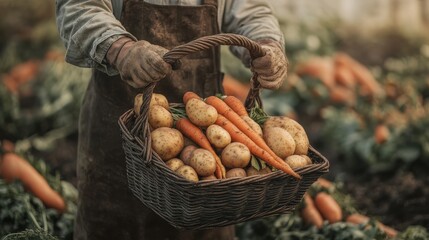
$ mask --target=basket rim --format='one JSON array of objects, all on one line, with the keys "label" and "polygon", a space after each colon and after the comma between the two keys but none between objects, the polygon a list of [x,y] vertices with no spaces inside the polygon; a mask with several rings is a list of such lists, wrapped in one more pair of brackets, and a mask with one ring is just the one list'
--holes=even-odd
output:
[{"label": "basket rim", "polygon": [[[233,178],[210,180],[201,180],[197,182],[192,182],[178,175],[167,166],[157,153],[153,151],[152,153],[154,157],[150,163],[142,163],[148,166],[161,168],[165,173],[174,178],[177,184],[191,185],[194,187],[204,187],[226,185],[230,186],[234,185],[238,185],[271,180],[275,178],[284,178],[286,177],[291,178],[298,182],[301,181],[292,177],[292,176],[278,170],[264,175],[259,175],[247,176],[243,178]],[[330,164],[326,158],[310,145],[309,148],[309,152],[313,152],[323,161],[295,169],[293,170],[302,176],[315,172],[328,173]],[[120,116],[118,123],[120,126],[123,137],[126,137],[128,141],[134,141],[142,148],[144,148],[144,142],[141,138],[130,133],[130,131],[126,125],[126,122],[133,113],[134,109],[130,109]]]}]

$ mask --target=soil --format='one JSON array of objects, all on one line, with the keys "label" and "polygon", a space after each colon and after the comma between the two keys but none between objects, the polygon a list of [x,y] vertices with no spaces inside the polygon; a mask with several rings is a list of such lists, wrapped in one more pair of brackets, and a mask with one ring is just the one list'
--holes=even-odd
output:
[{"label": "soil", "polygon": [[374,178],[363,180],[351,178],[344,183],[344,190],[354,198],[357,209],[370,216],[372,216],[389,226],[401,231],[412,225],[421,225],[429,230],[429,177],[417,177],[410,173],[400,173],[389,179]]}]

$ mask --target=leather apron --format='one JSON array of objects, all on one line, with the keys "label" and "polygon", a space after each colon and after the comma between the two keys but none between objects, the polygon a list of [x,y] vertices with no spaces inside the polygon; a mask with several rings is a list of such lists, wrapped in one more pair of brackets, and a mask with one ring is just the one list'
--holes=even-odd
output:
[{"label": "leather apron", "polygon": [[[213,229],[194,231],[177,230],[145,206],[132,194],[127,185],[125,162],[119,128],[117,123],[119,116],[132,107],[134,98],[139,91],[129,86],[117,76],[109,76],[97,70],[93,70],[93,74],[83,101],[79,124],[79,146],[77,169],[79,197],[75,226],[74,239],[84,240],[173,239],[223,239],[234,239],[235,234],[233,226]],[[204,5],[194,6],[164,6],[149,4],[139,0],[124,1],[121,21],[125,28],[136,37],[170,49],[175,46],[183,44],[200,37],[218,33],[217,12],[216,1],[205,1]],[[204,97],[222,92],[221,81],[219,47],[191,55],[181,59],[181,68],[159,82],[156,87],[154,92],[165,94],[170,102],[179,102],[184,92],[191,90]]]}]

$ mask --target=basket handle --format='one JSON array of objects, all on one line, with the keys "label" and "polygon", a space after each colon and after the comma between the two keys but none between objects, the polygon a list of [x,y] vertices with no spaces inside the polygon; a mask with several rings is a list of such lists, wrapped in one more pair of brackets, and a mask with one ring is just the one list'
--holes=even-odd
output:
[{"label": "basket handle", "polygon": [[[190,54],[222,45],[235,45],[244,47],[249,50],[251,60],[265,55],[265,52],[258,43],[243,36],[235,34],[215,34],[217,35],[205,36],[182,45],[180,45],[172,49],[163,56],[163,60],[173,66],[173,69],[177,69],[180,65],[179,59]],[[136,120],[136,122],[131,132],[133,134],[137,133],[147,121],[150,100],[156,83],[151,83],[143,89],[143,103],[141,108],[140,115]],[[247,96],[245,103],[246,108],[249,109],[253,107],[257,104],[262,108],[262,102],[260,98],[260,84],[256,79],[257,75],[254,71],[251,81],[252,85]],[[150,130],[148,129],[143,129],[145,134]]]}]

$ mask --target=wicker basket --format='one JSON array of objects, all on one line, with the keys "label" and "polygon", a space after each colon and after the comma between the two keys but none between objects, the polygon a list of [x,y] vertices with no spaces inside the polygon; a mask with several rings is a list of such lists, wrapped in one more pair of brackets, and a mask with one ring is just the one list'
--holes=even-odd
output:
[{"label": "wicker basket", "polygon": [[[308,155],[313,159],[313,164],[296,170],[302,177],[300,181],[280,171],[276,171],[269,174],[240,178],[205,181],[194,183],[188,181],[172,172],[155,152],[151,149],[151,138],[147,118],[150,99],[155,85],[153,84],[143,90],[143,104],[140,117],[136,118],[131,108],[120,117],[119,122],[123,140],[123,147],[126,158],[126,165],[129,188],[138,199],[176,228],[197,229],[226,226],[254,219],[276,214],[290,213],[301,200],[307,189],[323,174],[328,172],[329,162],[319,153],[311,147]],[[220,45],[236,45],[246,47],[253,58],[263,55],[263,51],[258,44],[242,36],[231,34],[221,34],[201,38],[175,48],[168,52],[164,57],[165,61],[177,67],[177,60],[186,55]],[[249,94],[245,105],[250,108],[257,103],[262,104],[259,95],[259,87],[257,81],[253,81],[254,85]]]}]

